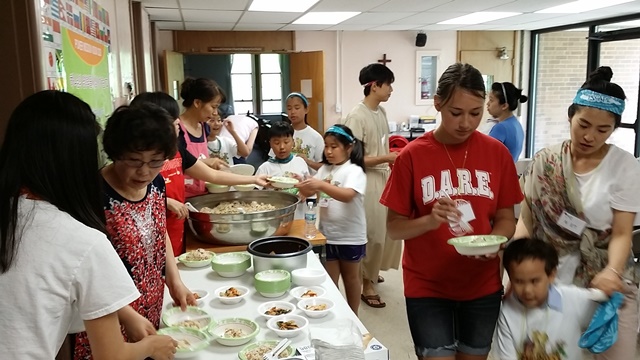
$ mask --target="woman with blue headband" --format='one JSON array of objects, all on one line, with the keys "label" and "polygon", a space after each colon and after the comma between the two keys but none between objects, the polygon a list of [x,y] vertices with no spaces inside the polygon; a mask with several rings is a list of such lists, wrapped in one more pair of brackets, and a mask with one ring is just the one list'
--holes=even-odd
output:
[{"label": "woman with blue headband", "polygon": [[522,187],[525,197],[514,238],[531,237],[539,238],[554,245],[560,256],[557,279],[561,283],[571,283],[584,287],[594,287],[610,295],[616,291],[625,294],[624,304],[618,311],[618,341],[608,350],[595,359],[635,360],[638,321],[638,304],[636,299],[638,280],[633,268],[632,241],[633,226],[640,224],[636,216],[640,209],[640,167],[632,154],[606,142],[616,128],[620,125],[626,97],[622,88],[611,81],[613,73],[609,67],[599,67],[589,78],[578,91],[568,111],[571,138],[560,144],[542,150],[535,155],[532,163],[522,179]]}]

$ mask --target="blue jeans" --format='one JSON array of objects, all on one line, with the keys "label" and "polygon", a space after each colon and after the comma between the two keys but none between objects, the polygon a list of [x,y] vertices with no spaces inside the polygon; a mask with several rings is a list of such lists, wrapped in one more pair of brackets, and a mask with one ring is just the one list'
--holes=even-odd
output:
[{"label": "blue jeans", "polygon": [[457,301],[440,298],[406,298],[407,317],[417,357],[438,357],[453,356],[458,352],[473,355],[485,355],[489,353],[495,327],[499,314],[503,292],[501,291],[477,299],[466,301]]}]

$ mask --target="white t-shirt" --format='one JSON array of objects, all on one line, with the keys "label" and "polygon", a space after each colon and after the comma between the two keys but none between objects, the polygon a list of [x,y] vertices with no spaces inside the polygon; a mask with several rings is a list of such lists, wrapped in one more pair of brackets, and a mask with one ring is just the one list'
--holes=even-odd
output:
[{"label": "white t-shirt", "polygon": [[225,161],[232,166],[233,163],[233,157],[239,157],[237,152],[238,148],[236,141],[222,136],[217,136],[215,140],[209,141],[207,147],[208,145],[209,153],[210,157],[217,157]]},{"label": "white t-shirt", "polygon": [[[293,157],[292,160],[287,163],[280,163],[268,161],[263,163],[256,171],[256,175],[260,175],[265,174],[271,176],[284,176],[291,177],[292,174],[303,176],[305,172],[308,172],[308,167],[305,161],[301,158],[297,157]],[[302,201],[297,207],[294,219],[304,219],[305,205]],[[297,195],[297,188],[295,192]],[[287,189],[282,191],[288,191]]]},{"label": "white t-shirt", "polygon": [[519,359],[518,353],[522,351],[526,339],[535,340],[534,330],[547,335],[546,352],[550,354],[557,345],[564,341],[564,347],[567,357],[562,357],[563,360],[582,360],[582,351],[577,344],[582,333],[588,326],[599,303],[595,301],[606,301],[606,295],[600,291],[568,285],[556,285],[550,287],[548,303],[544,306],[533,309],[526,309],[519,301],[513,293],[503,301],[496,329],[494,344],[494,358],[502,360],[512,360]]},{"label": "white t-shirt", "polygon": [[[295,130],[293,135],[294,143],[292,153],[297,154],[304,154],[306,157],[315,162],[321,162],[324,149],[324,139],[321,134],[311,127],[307,126],[302,130]],[[312,175],[317,172],[309,167],[309,173]],[[268,155],[272,157],[274,156],[273,150],[271,150]]]},{"label": "white t-shirt", "polygon": [[341,165],[323,165],[314,177],[321,180],[329,180],[331,184],[343,188],[351,188],[357,192],[356,196],[348,203],[342,202],[331,198],[325,194],[321,194],[318,200],[318,206],[320,210],[320,218],[319,231],[325,235],[328,244],[345,245],[361,245],[367,243],[364,201],[364,195],[366,187],[366,175],[361,167],[348,161]]},{"label": "white t-shirt", "polygon": [[[254,120],[244,115],[230,115],[224,120],[229,120],[233,123],[234,129],[238,136],[245,144],[249,138],[252,131],[258,127],[258,123]],[[228,131],[224,125],[221,130],[220,136],[225,137],[233,141],[234,141],[233,137]]]},{"label": "white t-shirt", "polygon": [[80,223],[48,202],[32,200],[21,197],[19,203],[19,219],[28,219],[28,223],[18,224],[18,229],[24,228],[14,262],[8,272],[0,275],[0,324],[0,347],[3,359],[54,359],[71,327],[72,319],[93,320],[115,312],[137,299],[140,295],[121,260],[105,235]]}]

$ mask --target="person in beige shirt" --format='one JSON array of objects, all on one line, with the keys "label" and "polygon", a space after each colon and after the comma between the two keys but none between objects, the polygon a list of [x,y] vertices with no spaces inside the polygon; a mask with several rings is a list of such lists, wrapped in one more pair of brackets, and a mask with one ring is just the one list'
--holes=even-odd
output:
[{"label": "person in beige shirt", "polygon": [[401,243],[392,241],[387,236],[386,222],[387,214],[387,209],[378,202],[380,198],[390,173],[389,166],[395,161],[397,154],[389,151],[389,131],[386,111],[379,104],[388,100],[393,90],[391,85],[394,80],[394,74],[390,69],[378,62],[365,67],[360,71],[359,80],[364,89],[365,98],[352,109],[343,123],[352,130],[356,138],[363,140],[365,147],[365,162],[367,183],[364,200],[367,228],[367,241],[366,255],[362,262],[363,282],[362,299],[367,305],[378,308],[386,306],[372,285],[385,280],[379,275],[380,270],[398,269],[401,255]]}]

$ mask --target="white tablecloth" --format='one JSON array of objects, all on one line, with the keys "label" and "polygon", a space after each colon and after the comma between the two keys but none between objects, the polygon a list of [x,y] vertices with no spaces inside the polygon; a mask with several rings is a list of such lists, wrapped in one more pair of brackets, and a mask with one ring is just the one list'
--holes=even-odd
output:
[{"label": "white tablecloth", "polygon": [[[215,320],[234,317],[246,318],[257,322],[260,326],[260,332],[255,339],[245,345],[234,347],[223,346],[213,340],[211,345],[191,359],[200,360],[224,360],[238,359],[237,353],[245,346],[255,341],[268,339],[281,340],[278,336],[266,327],[266,319],[258,313],[257,308],[261,303],[274,300],[288,301],[297,305],[297,300],[287,292],[284,296],[274,299],[262,297],[253,286],[253,268],[249,269],[243,276],[235,278],[228,278],[220,277],[210,266],[196,269],[185,267],[179,264],[180,274],[185,285],[193,290],[203,289],[209,292],[209,296],[205,299],[202,308],[211,314]],[[330,314],[321,319],[309,319],[309,327],[320,325],[324,327],[330,326],[331,322],[337,319],[352,319],[364,335],[368,332],[362,323],[350,309],[343,296],[327,275],[325,282],[321,285],[326,291],[325,296],[334,301],[335,305]],[[250,289],[250,294],[238,304],[228,305],[222,304],[212,293],[221,286],[243,285]],[[388,350],[374,339],[372,343],[378,343],[366,351],[366,359],[388,358]],[[303,333],[292,339],[292,346],[301,347],[310,345],[308,327]],[[315,253],[309,251],[307,261],[307,267],[311,268],[324,269]],[[172,299],[165,287],[163,310],[169,309]],[[305,316],[299,309],[294,313]]]}]

